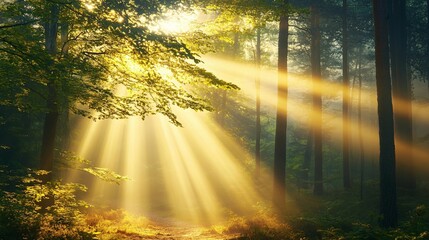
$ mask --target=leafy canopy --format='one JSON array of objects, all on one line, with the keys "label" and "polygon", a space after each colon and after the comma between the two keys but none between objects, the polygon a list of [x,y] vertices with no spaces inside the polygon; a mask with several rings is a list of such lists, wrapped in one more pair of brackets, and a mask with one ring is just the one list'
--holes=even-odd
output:
[{"label": "leafy canopy", "polygon": [[[1,105],[13,106],[21,111],[35,111],[46,112],[47,84],[53,81],[57,92],[57,102],[60,108],[69,109],[78,114],[95,119],[115,118],[119,119],[137,115],[143,118],[148,115],[160,113],[168,117],[173,123],[180,125],[173,112],[174,106],[199,110],[211,109],[196,93],[195,86],[202,84],[216,87],[237,88],[223,81],[198,66],[198,53],[189,47],[177,37],[154,31],[150,28],[168,7],[177,6],[181,1],[136,0],[132,1],[100,0],[76,0],[62,1],[40,0],[10,0],[0,4],[0,67]],[[45,49],[45,34],[44,27],[46,23],[55,24],[57,31],[56,38],[56,54],[49,54]],[[52,14],[52,9],[58,9],[58,15]]]}]

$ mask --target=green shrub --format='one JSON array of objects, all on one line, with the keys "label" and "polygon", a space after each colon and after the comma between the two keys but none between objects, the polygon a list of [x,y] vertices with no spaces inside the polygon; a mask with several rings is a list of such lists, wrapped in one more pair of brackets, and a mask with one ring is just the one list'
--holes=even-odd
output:
[{"label": "green shrub", "polygon": [[[90,206],[83,201],[78,200],[75,195],[76,191],[84,191],[87,189],[82,185],[71,183],[63,183],[59,181],[51,182],[44,184],[39,177],[48,173],[45,171],[40,171],[28,170],[27,174],[23,176],[14,176],[12,172],[3,170],[2,173],[7,175],[1,177],[3,183],[0,194],[0,239],[94,239],[95,237],[92,231],[85,223],[82,211]],[[48,200],[52,203],[43,208],[43,202]],[[20,181],[14,181],[18,178]]]}]

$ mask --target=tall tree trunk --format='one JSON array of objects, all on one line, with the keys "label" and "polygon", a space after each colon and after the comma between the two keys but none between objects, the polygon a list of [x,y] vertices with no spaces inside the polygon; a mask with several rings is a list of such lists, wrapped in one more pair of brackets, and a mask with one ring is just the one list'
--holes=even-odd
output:
[{"label": "tall tree trunk", "polygon": [[[56,130],[59,116],[58,109],[57,99],[56,74],[53,72],[49,72],[48,74],[47,91],[47,111],[44,122],[42,143],[40,161],[40,169],[51,172],[45,176],[44,175],[43,181],[47,182],[52,180],[52,174],[54,158],[54,152],[56,136]],[[45,36],[45,47],[47,52],[54,58],[57,53],[57,37],[58,27],[59,7],[57,4],[53,4],[48,7],[50,19],[44,24]],[[47,71],[51,71],[48,68]]]},{"label": "tall tree trunk", "polygon": [[363,200],[364,177],[364,161],[365,157],[364,150],[362,132],[362,85],[361,64],[361,56],[359,56],[358,62],[358,83],[359,87],[358,100],[358,135],[359,147],[360,155],[359,153],[360,171],[360,200]]},{"label": "tall tree trunk", "polygon": [[379,125],[380,154],[379,158],[380,164],[380,211],[381,217],[380,226],[388,228],[397,226],[397,211],[396,180],[395,153],[394,134],[393,111],[391,90],[391,84],[389,60],[388,29],[387,11],[388,7],[387,2],[382,0],[373,0],[373,8],[375,35],[376,78]]},{"label": "tall tree trunk", "polygon": [[273,193],[273,206],[281,212],[284,212],[285,202],[285,188],[286,166],[286,154],[287,132],[287,104],[288,90],[287,83],[288,79],[287,76],[288,42],[288,32],[289,24],[288,20],[289,18],[288,13],[284,13],[280,18],[279,28],[278,51],[278,96],[276,119],[275,141],[274,158],[274,170]]},{"label": "tall tree trunk", "polygon": [[261,133],[261,124],[260,117],[261,113],[260,108],[261,110],[260,88],[260,83],[261,79],[260,79],[261,57],[261,29],[260,26],[257,30],[256,43],[256,59],[257,71],[258,71],[255,82],[256,98],[256,122],[255,151],[255,160],[256,166],[255,173],[256,177],[258,177],[260,172],[260,167],[261,155],[260,151]]},{"label": "tall tree trunk", "polygon": [[[427,50],[426,48],[427,60],[427,64],[429,64],[429,4],[429,0],[426,1],[427,6],[427,10],[426,8],[427,14],[427,24],[426,28],[427,30],[426,35],[427,39],[426,40],[426,44]],[[429,92],[429,65],[427,67],[427,73],[426,78],[428,89]]]},{"label": "tall tree trunk", "polygon": [[[47,67],[46,71],[51,71],[47,73],[47,97],[46,102],[47,106],[47,110],[44,121],[42,142],[40,160],[40,169],[48,172],[47,174],[40,177],[43,183],[47,183],[53,180],[53,175],[54,153],[56,138],[56,132],[59,115],[57,99],[57,91],[56,80],[57,74],[49,67],[54,62],[51,62]],[[59,7],[55,2],[51,4],[47,4],[47,9],[49,13],[49,17],[48,21],[44,23],[45,39],[45,48],[52,58],[55,58],[57,53],[57,37],[58,29]],[[51,207],[54,203],[54,197],[50,194],[40,201],[40,211],[45,212],[50,205]]]},{"label": "tall tree trunk", "polygon": [[349,135],[350,131],[349,102],[350,102],[350,85],[349,74],[348,51],[348,20],[347,13],[348,11],[347,0],[343,0],[343,5],[342,28],[342,42],[343,70],[343,188],[347,189],[351,188],[350,169],[350,139]]},{"label": "tall tree trunk", "polygon": [[[60,136],[61,134],[61,140],[60,145],[62,150],[67,150],[69,149],[70,141],[70,117],[69,112],[70,114],[69,107],[70,103],[67,97],[65,97],[62,101],[64,105],[64,107],[61,113],[61,117],[62,121],[60,121],[61,131]],[[68,45],[69,37],[69,24],[66,22],[64,22],[60,24],[61,34],[60,43],[61,55],[66,55],[68,54],[69,44]],[[63,81],[62,84],[62,91],[67,92],[68,92],[68,88],[69,86],[67,81]]]},{"label": "tall tree trunk", "polygon": [[311,20],[311,62],[313,85],[313,118],[314,146],[315,171],[314,178],[314,194],[319,195],[323,194],[323,163],[322,140],[322,99],[320,89],[318,89],[321,82],[321,52],[320,43],[321,39],[320,28],[320,17],[319,0],[314,0],[310,8]]},{"label": "tall tree trunk", "polygon": [[405,0],[391,0],[391,17],[389,18],[390,40],[391,65],[393,93],[394,113],[394,119],[396,135],[396,140],[406,144],[396,144],[397,169],[398,185],[407,189],[415,189],[416,183],[413,164],[412,143],[413,139],[412,126],[412,97],[411,80],[407,75],[407,45],[406,22],[406,7]]}]

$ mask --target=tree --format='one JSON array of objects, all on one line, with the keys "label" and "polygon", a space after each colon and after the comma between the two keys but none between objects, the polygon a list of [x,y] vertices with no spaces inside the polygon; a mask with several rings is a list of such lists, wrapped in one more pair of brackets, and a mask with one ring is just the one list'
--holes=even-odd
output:
[{"label": "tree", "polygon": [[[85,2],[76,0],[67,2],[35,1],[11,1],[0,5],[0,13],[9,27],[1,28],[0,47],[1,69],[12,66],[13,73],[3,76],[1,80],[10,84],[14,84],[14,88],[20,89],[26,94],[16,95],[16,101],[25,103],[21,111],[39,111],[45,115],[40,162],[40,168],[52,172],[54,168],[54,151],[57,137],[58,114],[68,107],[72,112],[97,120],[108,118],[125,118],[136,115],[144,118],[148,115],[160,113],[168,117],[173,124],[180,125],[172,110],[173,106],[198,110],[206,110],[210,108],[205,101],[192,92],[192,85],[205,84],[216,86],[232,87],[196,65],[199,61],[192,50],[181,39],[149,29],[150,19],[157,19],[163,7],[160,3],[142,1],[132,2],[103,1]],[[67,41],[59,41],[59,34],[69,36]],[[125,93],[117,90],[120,88],[126,89]],[[17,15],[22,18],[17,22]],[[52,180],[50,176],[46,180]]]},{"label": "tree", "polygon": [[396,185],[395,149],[394,138],[393,109],[392,102],[390,69],[389,58],[388,31],[387,12],[388,8],[387,1],[377,0],[373,0],[373,8],[375,35],[376,78],[377,92],[377,101],[379,125],[380,157],[379,155],[380,167],[380,213],[382,218],[380,223],[382,227],[397,227]]},{"label": "tree", "polygon": [[361,56],[359,56],[357,65],[358,85],[359,89],[358,96],[358,127],[358,136],[359,150],[360,174],[360,200],[363,200],[364,177],[364,165],[365,155],[363,142],[362,129],[362,83]]},{"label": "tree", "polygon": [[273,205],[281,211],[284,209],[285,201],[285,189],[286,167],[286,155],[287,133],[287,99],[288,95],[287,78],[288,45],[289,25],[289,15],[286,7],[289,1],[285,0],[284,3],[284,11],[280,16],[278,42],[278,75],[277,98],[276,123],[275,136],[274,161],[274,176],[273,199]]},{"label": "tree", "polygon": [[312,127],[314,128],[313,132],[314,136],[314,157],[315,161],[314,188],[314,194],[319,195],[323,194],[323,163],[322,140],[322,102],[321,91],[317,89],[320,85],[321,81],[321,51],[320,46],[321,42],[320,25],[320,5],[319,1],[313,0],[310,7],[311,27],[311,64],[313,84],[313,111],[312,115],[313,121]]},{"label": "tree", "polygon": [[396,140],[403,143],[397,145],[396,151],[397,167],[398,185],[408,189],[415,189],[416,183],[414,171],[412,151],[413,134],[412,131],[412,95],[411,80],[407,74],[407,52],[406,7],[405,0],[392,0],[390,9],[391,13],[391,18],[389,18],[390,38],[391,67],[393,92],[394,114],[394,119],[396,136]]},{"label": "tree", "polygon": [[349,135],[350,131],[350,117],[349,111],[350,95],[349,84],[350,86],[349,73],[348,50],[349,46],[348,41],[348,9],[347,0],[343,0],[342,28],[342,52],[343,60],[342,66],[343,76],[343,187],[348,190],[351,186],[350,171],[350,139]]},{"label": "tree", "polygon": [[[54,158],[54,154],[56,134],[58,120],[59,114],[57,98],[58,94],[56,85],[59,80],[55,78],[60,75],[54,70],[53,70],[47,74],[47,99],[46,97],[47,110],[44,121],[42,143],[40,161],[40,169],[51,172],[44,176],[44,181],[48,182],[52,180],[52,174]],[[53,3],[45,5],[47,14],[48,12],[48,17],[43,24],[45,39],[45,49],[52,58],[47,64],[48,72],[51,67],[57,53],[57,41],[60,7],[58,4]]]}]

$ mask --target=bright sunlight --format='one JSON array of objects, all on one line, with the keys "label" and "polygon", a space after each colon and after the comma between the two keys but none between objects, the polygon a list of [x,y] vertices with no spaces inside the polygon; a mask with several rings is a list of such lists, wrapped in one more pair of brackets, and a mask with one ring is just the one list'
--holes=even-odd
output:
[{"label": "bright sunlight", "polygon": [[40,240],[77,239],[100,240],[123,239],[233,240],[262,239],[429,239],[429,73],[427,64],[429,57],[427,1],[382,1],[302,1],[296,6],[293,1],[151,1],[147,0],[125,1],[88,0],[60,1],[3,1],[0,6],[0,239],[36,239]]},{"label": "bright sunlight", "polygon": [[155,25],[151,26],[151,30],[158,32],[161,32],[165,34],[174,34],[172,35],[179,34],[189,32],[192,30],[192,25],[195,24],[199,17],[200,13],[197,11],[188,12],[173,10],[168,10],[162,15]]}]

